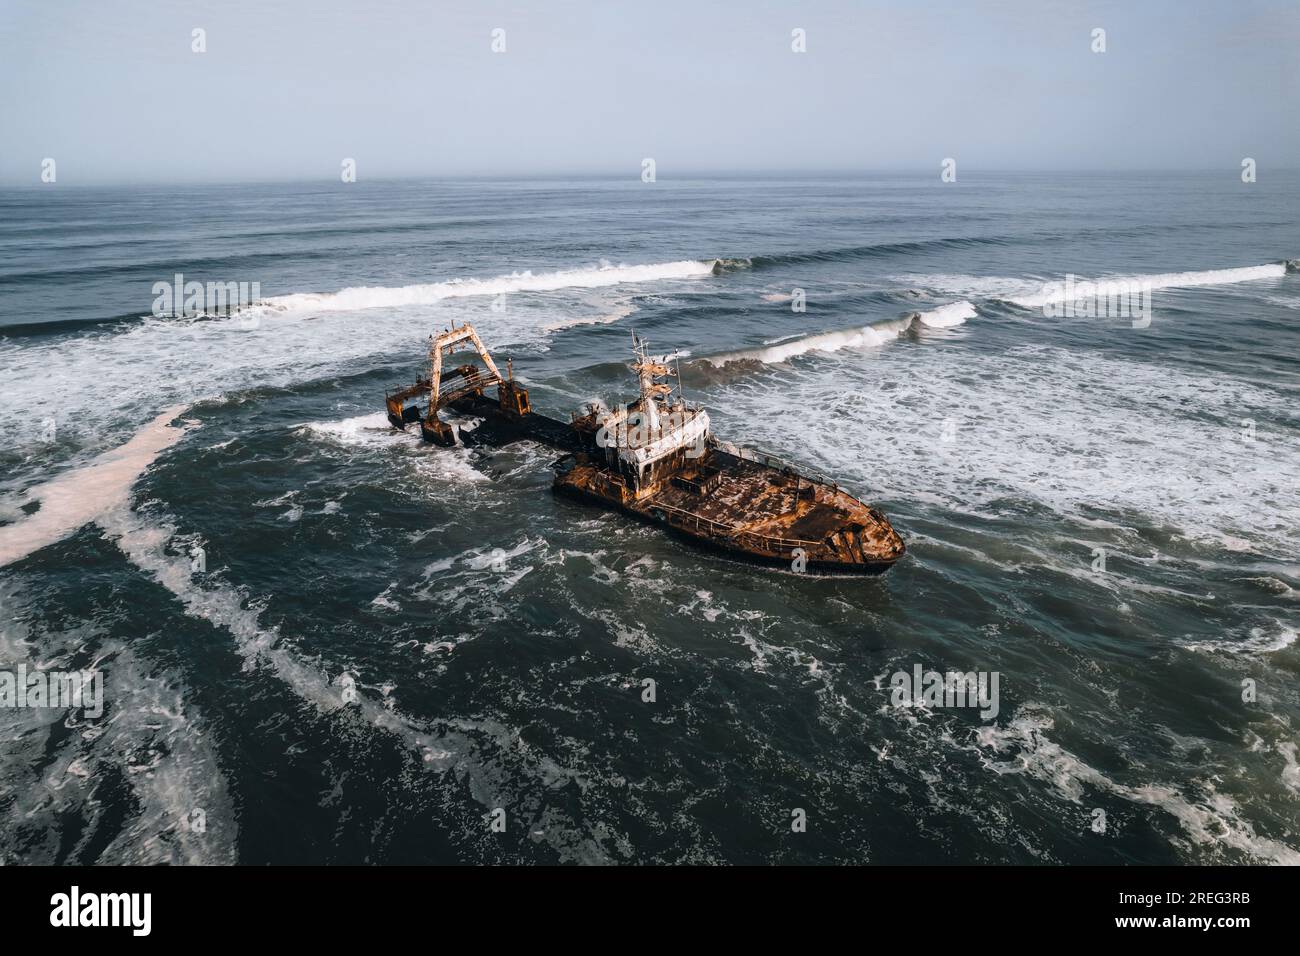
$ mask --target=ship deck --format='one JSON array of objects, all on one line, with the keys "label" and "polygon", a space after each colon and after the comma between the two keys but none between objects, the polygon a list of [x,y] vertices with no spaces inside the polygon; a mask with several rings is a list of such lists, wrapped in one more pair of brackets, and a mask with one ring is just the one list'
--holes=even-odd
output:
[{"label": "ship deck", "polygon": [[762,463],[714,449],[695,466],[712,472],[706,488],[691,480],[690,468],[684,474],[686,488],[673,481],[664,482],[649,497],[631,499],[622,480],[602,463],[580,455],[574,466],[556,478],[556,490],[594,499],[664,525],[699,541],[756,559],[784,563],[802,557],[809,567],[876,573],[902,556],[905,545],[883,515],[841,489]]},{"label": "ship deck", "polygon": [[651,501],[690,512],[706,519],[759,535],[819,543],[842,528],[871,520],[865,506],[846,494],[797,476],[790,476],[767,466],[714,450],[706,462],[720,470],[720,482],[710,494],[700,495],[671,484],[665,484]]}]

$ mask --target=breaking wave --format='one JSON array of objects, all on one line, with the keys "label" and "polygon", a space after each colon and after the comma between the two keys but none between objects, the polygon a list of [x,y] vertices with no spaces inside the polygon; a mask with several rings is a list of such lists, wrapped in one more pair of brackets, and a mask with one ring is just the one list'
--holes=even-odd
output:
[{"label": "breaking wave", "polygon": [[631,283],[702,277],[714,274],[718,261],[681,260],[674,262],[616,266],[605,262],[594,268],[566,270],[536,274],[524,271],[488,279],[452,279],[441,282],[394,287],[349,287],[333,293],[296,293],[264,299],[252,306],[252,310],[289,311],[353,311],[366,309],[431,304],[453,298],[497,295],[520,292],[542,292],[573,288],[595,288]]},{"label": "breaking wave", "polygon": [[984,245],[1003,245],[1016,240],[1012,237],[941,237],[943,238],[889,242],[811,251],[794,251],[757,256],[718,259],[714,268],[715,274],[753,269],[758,270],[786,266],[874,259],[899,254],[962,249]]},{"label": "breaking wave", "polygon": [[[1122,276],[1089,281],[1096,294],[1103,295],[1125,291],[1135,285],[1156,289],[1176,288],[1237,283],[1284,276],[1290,267],[1285,262],[1255,266],[1193,272]],[[1062,302],[1078,293],[1078,282],[1073,292],[1068,292],[1060,281],[1045,284],[1038,292],[1005,296],[1004,301],[1027,308],[1036,308],[1052,302]]]},{"label": "breaking wave", "polygon": [[912,313],[911,318],[926,326],[933,328],[948,328],[963,324],[966,320],[977,316],[974,306],[969,301],[961,301],[941,306],[932,310]]},{"label": "breaking wave", "polygon": [[[16,448],[37,445],[42,418],[77,421],[80,434],[112,442],[126,419],[134,426],[168,405],[252,388],[277,387],[336,373],[353,362],[422,341],[421,329],[447,324],[446,308],[458,307],[463,297],[570,289],[602,289],[624,284],[708,278],[716,259],[628,265],[608,265],[543,273],[520,272],[488,279],[454,279],[438,283],[390,288],[351,288],[333,293],[299,293],[269,298],[230,315],[184,319],[143,316],[112,328],[79,329],[72,338],[28,336],[20,340],[0,336],[0,362],[5,368],[5,403],[0,408],[0,425]],[[542,341],[566,324],[618,322],[635,310],[607,292],[602,295],[566,296],[535,309],[479,310],[474,321],[479,332],[494,347],[507,342],[517,346]],[[415,321],[390,306],[425,304],[429,313]],[[365,334],[357,334],[353,310],[365,310]],[[87,391],[82,383],[94,380],[106,387]]]},{"label": "breaking wave", "polygon": [[565,319],[547,324],[542,327],[542,332],[556,332],[589,325],[598,325],[613,324],[637,312],[637,306],[629,301],[612,306],[608,312],[594,316],[582,316]]},{"label": "breaking wave", "polygon": [[966,301],[944,305],[929,311],[909,313],[900,319],[883,321],[860,327],[824,332],[770,342],[759,348],[734,351],[700,359],[699,363],[718,368],[731,364],[777,364],[810,352],[832,352],[848,349],[870,348],[887,344],[918,325],[938,329],[953,327],[964,323],[966,319],[975,317],[976,312],[972,304]]}]

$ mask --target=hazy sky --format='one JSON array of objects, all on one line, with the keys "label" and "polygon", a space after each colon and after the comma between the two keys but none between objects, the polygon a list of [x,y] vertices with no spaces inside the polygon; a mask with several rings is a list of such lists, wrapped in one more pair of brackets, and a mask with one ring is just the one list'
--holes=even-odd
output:
[{"label": "hazy sky", "polygon": [[[338,178],[342,158],[355,157],[359,177],[486,174],[522,176],[596,172],[639,176],[643,157],[655,158],[659,176],[714,171],[934,169],[950,155],[965,169],[1238,168],[1243,157],[1256,158],[1260,169],[1300,166],[1300,0],[1061,2],[1057,0],[890,0],[870,2],[728,0],[447,2],[433,0],[0,0],[0,181],[38,183],[43,158],[56,159],[59,182]],[[807,53],[791,52],[794,28],[806,30]],[[191,52],[194,28],[206,30],[206,53]],[[1106,53],[1091,52],[1096,27],[1106,29]],[[493,29],[505,30],[505,53],[491,50]]]}]

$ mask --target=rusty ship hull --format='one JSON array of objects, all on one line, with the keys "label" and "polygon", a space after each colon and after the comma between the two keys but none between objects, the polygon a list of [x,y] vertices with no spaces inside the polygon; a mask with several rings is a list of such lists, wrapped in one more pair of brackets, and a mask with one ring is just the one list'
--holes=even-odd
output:
[{"label": "rusty ship hull", "polygon": [[694,488],[674,486],[640,502],[627,495],[617,476],[584,455],[563,459],[553,489],[556,493],[617,510],[648,523],[658,525],[677,538],[731,558],[767,566],[827,573],[878,575],[889,569],[906,552],[904,543],[881,513],[836,487],[815,482],[792,470],[713,449],[701,460],[717,486],[704,494]]},{"label": "rusty ship hull", "polygon": [[[799,571],[873,575],[883,573],[905,554],[905,543],[882,513],[832,482],[768,455],[722,442],[710,433],[707,413],[677,397],[660,380],[672,374],[661,361],[648,356],[637,338],[640,396],[615,413],[594,405],[567,423],[532,411],[526,390],[510,375],[503,377],[468,324],[435,337],[431,350],[431,376],[387,395],[388,421],[402,430],[418,422],[422,439],[438,445],[499,446],[522,440],[536,441],[564,453],[555,464],[554,493],[620,512],[658,526],[679,539],[734,559]],[[443,370],[442,357],[468,342],[477,349],[487,369],[470,364]],[[444,408],[477,418],[474,427],[460,429],[439,417]],[[422,415],[417,401],[427,395],[428,407]]]}]

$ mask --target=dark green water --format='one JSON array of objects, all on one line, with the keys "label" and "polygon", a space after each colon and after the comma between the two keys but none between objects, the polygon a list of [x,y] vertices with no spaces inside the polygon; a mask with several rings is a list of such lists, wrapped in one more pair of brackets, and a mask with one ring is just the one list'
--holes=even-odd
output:
[{"label": "dark green water", "polygon": [[[45,536],[0,570],[0,665],[103,671],[105,716],[0,708],[0,855],[8,862],[449,862],[1296,863],[1300,858],[1297,666],[1300,276],[1279,266],[1300,253],[1300,176],[1277,174],[1247,186],[1231,175],[969,175],[950,185],[931,177],[796,181],[375,183],[0,192],[0,380],[6,441],[0,452],[0,552],[36,517],[85,512],[85,523]],[[718,436],[771,450],[830,475],[884,511],[909,543],[908,557],[882,579],[819,578],[730,564],[618,517],[551,497],[548,449],[437,450],[388,429],[382,391],[415,376],[428,333],[467,319],[528,384],[535,408],[561,418],[587,400],[627,398],[629,329],[682,357],[686,391],[708,407]],[[1158,276],[1149,328],[1110,318],[1048,318],[1025,298],[1063,276]],[[198,280],[259,282],[272,303],[227,319],[149,317],[155,281]],[[889,679],[915,667],[999,674],[998,710],[892,705]],[[40,486],[86,467],[175,404],[192,427],[117,485],[92,471],[67,501]]]}]

